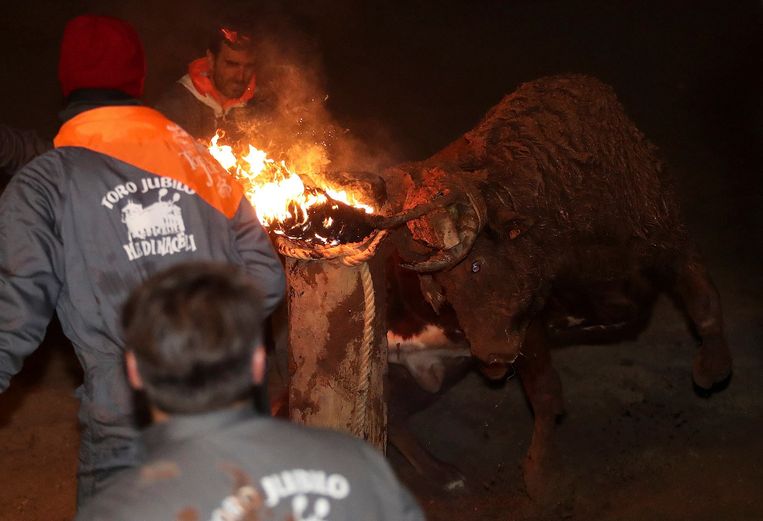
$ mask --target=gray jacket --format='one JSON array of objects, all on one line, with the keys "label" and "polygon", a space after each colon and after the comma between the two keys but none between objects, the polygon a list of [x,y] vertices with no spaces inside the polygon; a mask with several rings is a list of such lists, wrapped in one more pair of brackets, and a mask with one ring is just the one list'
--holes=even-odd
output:
[{"label": "gray jacket", "polygon": [[77,521],[147,521],[181,519],[241,521],[255,519],[265,521],[423,521],[424,517],[416,502],[396,478],[384,458],[364,442],[336,432],[307,428],[271,418],[257,417],[248,411],[229,409],[224,411],[194,416],[174,416],[168,422],[151,426],[142,437],[148,454],[142,466],[119,475],[77,515]]},{"label": "gray jacket", "polygon": [[[129,291],[153,273],[182,261],[207,260],[234,263],[251,275],[263,292],[263,302],[268,313],[275,308],[284,295],[285,279],[282,266],[246,197],[227,197],[227,216],[211,198],[203,199],[199,192],[208,183],[224,189],[227,176],[209,157],[187,145],[194,141],[155,111],[142,107],[121,107],[117,118],[110,117],[115,106],[83,112],[66,125],[86,115],[96,115],[89,128],[93,134],[82,139],[87,146],[61,146],[36,158],[13,177],[0,199],[0,393],[7,388],[11,377],[21,369],[23,359],[38,347],[54,311],[58,314],[64,333],[71,341],[84,371],[84,382],[77,392],[81,402],[80,500],[93,492],[97,482],[116,469],[135,464],[134,441],[136,436],[131,393],[124,377],[122,357],[123,343],[119,323],[120,308]],[[169,135],[126,144],[115,138],[107,144],[125,145],[139,158],[154,160],[162,150],[179,164],[187,160],[198,171],[197,190],[175,178],[160,175],[91,148],[86,139],[100,137],[99,117],[118,136],[134,127],[138,136]],[[165,132],[171,126],[176,134]],[[174,136],[182,137],[180,146]],[[89,476],[93,483],[82,481]]]}]

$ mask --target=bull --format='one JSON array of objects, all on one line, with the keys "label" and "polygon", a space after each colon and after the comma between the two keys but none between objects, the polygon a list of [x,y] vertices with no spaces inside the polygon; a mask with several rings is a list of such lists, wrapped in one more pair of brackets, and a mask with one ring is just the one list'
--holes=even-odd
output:
[{"label": "bull", "polygon": [[[552,432],[563,407],[561,382],[549,355],[549,341],[637,330],[644,323],[645,311],[658,291],[669,290],[682,304],[699,341],[691,372],[696,389],[706,394],[721,389],[730,378],[732,361],[724,334],[720,297],[679,215],[674,189],[653,144],[634,126],[610,87],[591,77],[572,75],[545,78],[526,83],[500,101],[470,132],[427,160],[390,168],[384,174],[391,200],[404,201],[400,213],[417,214],[415,208],[426,208],[426,213],[408,221],[396,234],[396,248],[405,269],[417,274],[420,294],[440,317],[454,315],[457,325],[446,326],[465,337],[472,355],[485,376],[499,380],[514,366],[534,414],[534,431],[522,468],[530,496],[544,495],[545,470],[553,453]],[[392,319],[392,332],[403,322]]]}]

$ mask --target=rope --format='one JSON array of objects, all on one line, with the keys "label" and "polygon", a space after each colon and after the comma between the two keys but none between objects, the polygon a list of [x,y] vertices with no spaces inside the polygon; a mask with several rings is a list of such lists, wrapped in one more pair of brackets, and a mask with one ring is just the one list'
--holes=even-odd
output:
[{"label": "rope", "polygon": [[363,339],[360,351],[360,360],[351,425],[352,434],[361,438],[365,438],[366,430],[366,412],[368,408],[368,392],[371,375],[371,359],[374,336],[374,323],[376,315],[375,298],[373,280],[367,262],[375,253],[381,242],[387,234],[387,229],[376,232],[371,238],[359,243],[351,243],[328,247],[308,245],[278,236],[277,245],[279,252],[286,256],[302,260],[337,259],[345,265],[350,267],[359,266],[361,284],[363,289],[364,307]]},{"label": "rope", "polygon": [[355,266],[365,262],[373,256],[382,240],[388,233],[387,229],[376,232],[361,243],[348,243],[335,246],[326,246],[314,245],[280,236],[276,240],[278,251],[285,256],[302,260],[323,260],[336,259],[348,266]]},{"label": "rope", "polygon": [[355,436],[363,438],[366,430],[366,412],[368,407],[367,403],[371,372],[371,355],[374,336],[375,304],[375,297],[372,277],[367,263],[363,262],[360,266],[360,275],[364,296],[364,320],[363,341],[360,354],[359,379],[355,396],[354,411],[352,421],[352,432]]},{"label": "rope", "polygon": [[376,250],[383,239],[388,234],[388,230],[382,230],[377,233],[368,244],[368,246],[363,249],[347,255],[341,258],[341,262],[348,266],[355,266],[361,264],[363,264],[375,255]]}]

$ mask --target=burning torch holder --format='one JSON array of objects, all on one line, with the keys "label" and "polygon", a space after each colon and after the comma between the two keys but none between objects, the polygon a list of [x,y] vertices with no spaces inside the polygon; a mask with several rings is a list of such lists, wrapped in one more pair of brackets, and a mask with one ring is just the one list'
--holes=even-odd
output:
[{"label": "burning torch holder", "polygon": [[387,360],[386,321],[386,287],[384,255],[375,255],[387,232],[378,231],[363,242],[323,248],[309,247],[281,238],[277,242],[279,251],[285,256],[288,287],[289,343],[289,417],[298,423],[348,432],[367,441],[384,452],[386,446],[387,410],[383,394]]}]

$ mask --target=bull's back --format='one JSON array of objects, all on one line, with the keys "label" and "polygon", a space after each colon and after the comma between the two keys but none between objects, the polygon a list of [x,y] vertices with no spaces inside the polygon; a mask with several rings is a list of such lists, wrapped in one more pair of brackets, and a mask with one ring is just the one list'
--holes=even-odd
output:
[{"label": "bull's back", "polygon": [[523,84],[499,103],[467,137],[483,139],[486,144],[486,158],[492,178],[512,192],[517,210],[545,223],[557,231],[558,239],[580,240],[589,237],[595,242],[604,237],[616,242],[635,237],[660,242],[667,231],[677,228],[675,204],[654,147],[630,120],[610,87],[593,78],[576,75],[544,78]]}]

